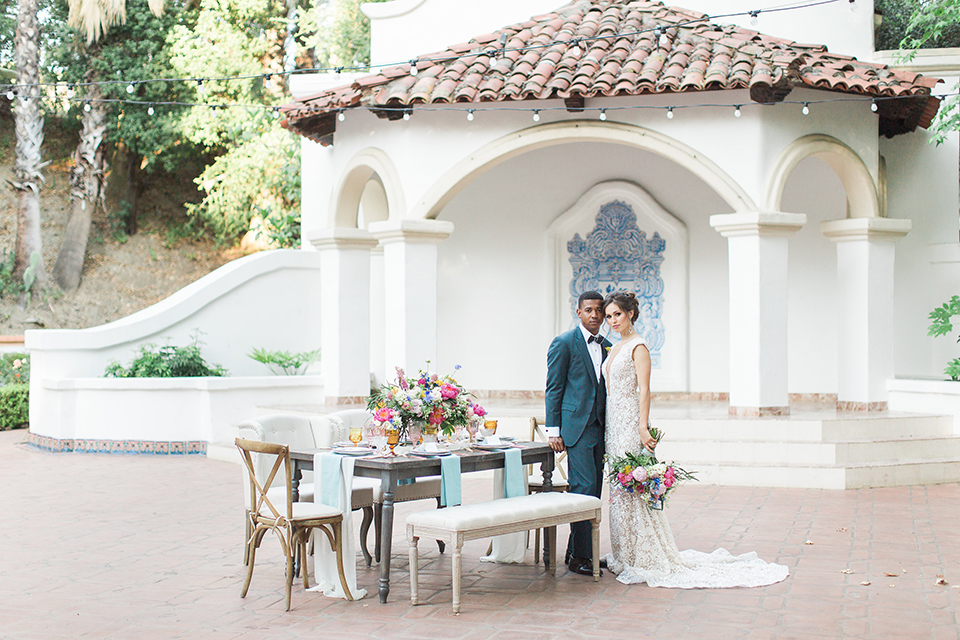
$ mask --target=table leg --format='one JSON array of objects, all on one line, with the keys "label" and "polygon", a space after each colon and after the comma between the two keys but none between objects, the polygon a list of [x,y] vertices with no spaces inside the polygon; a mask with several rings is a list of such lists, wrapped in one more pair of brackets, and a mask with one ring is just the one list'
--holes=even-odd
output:
[{"label": "table leg", "polygon": [[[552,478],[552,474],[555,464],[555,455],[549,455],[545,461],[541,464],[542,476],[543,479],[542,490],[545,494],[553,491]],[[556,527],[552,528],[553,540],[551,544],[550,538],[550,534],[548,530],[544,531],[543,559],[546,569],[555,571],[555,567],[550,564],[555,559],[550,556],[550,550],[556,546]]]},{"label": "table leg", "polygon": [[382,486],[384,490],[383,494],[382,517],[379,593],[381,603],[386,603],[389,592],[390,570],[392,547],[392,538],[394,511],[394,502],[397,483],[397,479],[391,475],[385,473],[381,479]]},{"label": "table leg", "polygon": [[302,470],[298,464],[294,463],[292,483],[292,502],[299,502],[299,486],[302,479]]}]

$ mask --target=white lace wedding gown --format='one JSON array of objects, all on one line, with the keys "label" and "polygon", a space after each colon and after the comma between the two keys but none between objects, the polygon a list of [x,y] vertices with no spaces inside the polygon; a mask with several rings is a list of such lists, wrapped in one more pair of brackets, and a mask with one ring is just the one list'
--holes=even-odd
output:
[{"label": "white lace wedding gown", "polygon": [[[612,495],[610,507],[610,531],[613,553],[606,556],[608,566],[620,582],[626,584],[646,583],[651,587],[684,588],[709,588],[752,587],[772,584],[784,580],[789,573],[786,566],[763,562],[752,552],[735,557],[722,548],[708,554],[692,550],[678,551],[665,511],[649,509],[646,501],[637,494],[620,492]],[[606,451],[608,455],[617,456],[641,450],[642,445],[639,431],[640,413],[637,376],[632,358],[633,350],[645,341],[638,337],[626,343],[613,359],[608,359],[606,378],[609,384],[606,413]]]}]

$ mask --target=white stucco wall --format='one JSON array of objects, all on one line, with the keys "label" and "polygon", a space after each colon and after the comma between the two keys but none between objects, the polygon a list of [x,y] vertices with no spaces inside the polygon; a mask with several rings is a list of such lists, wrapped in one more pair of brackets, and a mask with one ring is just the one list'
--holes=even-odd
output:
[{"label": "white stucco wall", "polygon": [[[209,383],[219,390],[238,386],[230,384],[232,378],[272,376],[266,366],[246,356],[254,348],[298,352],[317,349],[320,339],[319,253],[277,249],[233,261],[155,305],[113,323],[82,330],[39,330],[26,332],[26,346],[31,354],[31,432],[57,438],[103,438],[79,408],[86,400],[71,399],[85,389],[112,388],[118,386],[106,380],[103,385],[70,382],[82,379],[102,378],[106,365],[114,359],[128,366],[142,343],[183,345],[189,343],[194,332],[201,331],[202,355],[207,361],[225,366],[232,377],[223,383]],[[318,400],[319,380],[313,377],[312,386],[300,384],[300,404]],[[279,397],[269,391],[259,394],[246,393],[247,407]],[[216,424],[218,417],[210,418],[208,413],[204,436],[229,426]],[[117,419],[128,422],[133,414],[118,413]],[[294,396],[282,390],[287,402],[293,402]]]}]

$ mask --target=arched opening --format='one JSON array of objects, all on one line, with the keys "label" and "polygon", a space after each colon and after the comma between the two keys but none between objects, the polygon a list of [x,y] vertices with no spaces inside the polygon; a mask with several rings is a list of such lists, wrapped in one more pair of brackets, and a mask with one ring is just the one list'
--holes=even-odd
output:
[{"label": "arched opening", "polygon": [[782,200],[786,183],[798,165],[807,158],[816,158],[831,168],[842,184],[846,194],[847,206],[844,218],[882,217],[881,200],[878,196],[877,184],[863,160],[855,151],[840,141],[829,136],[815,134],[798,139],[783,150],[774,165],[766,184],[763,199],[764,209],[770,211],[784,211]]},{"label": "arched opening", "polygon": [[[687,229],[687,312],[674,321],[686,325],[688,378],[657,391],[716,391],[728,388],[729,355],[727,241],[709,226],[710,215],[736,211],[730,200],[746,211],[750,206],[748,197],[731,197],[736,188],[724,186],[726,197],[688,166],[664,158],[664,154],[618,140],[597,140],[574,136],[547,144],[536,144],[505,159],[490,160],[455,184],[456,194],[441,194],[435,202],[445,202],[437,218],[453,222],[457,230],[439,246],[437,370],[445,372],[460,363],[462,382],[477,390],[541,391],[546,369],[546,351],[557,330],[558,298],[569,298],[551,245],[564,251],[576,232],[582,236],[593,229],[598,211],[578,217],[573,227],[560,226],[569,237],[551,237],[551,226],[595,187],[614,181],[634,184]],[[656,225],[638,215],[638,223],[651,239]],[[666,327],[667,332],[678,330],[675,325]],[[718,174],[710,173],[712,183]]]},{"label": "arched opening", "polygon": [[[333,215],[327,227],[364,228],[371,222],[389,219],[391,215],[402,215],[405,210],[403,192],[397,172],[392,162],[384,151],[370,147],[355,155],[346,166],[339,182],[333,193],[330,209]],[[361,222],[361,207],[363,207],[362,218]]]}]

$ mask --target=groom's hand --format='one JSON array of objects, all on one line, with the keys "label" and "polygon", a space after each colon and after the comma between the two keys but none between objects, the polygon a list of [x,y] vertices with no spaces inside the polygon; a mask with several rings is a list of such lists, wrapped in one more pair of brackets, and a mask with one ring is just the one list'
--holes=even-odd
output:
[{"label": "groom's hand", "polygon": [[548,440],[551,447],[553,451],[557,453],[561,453],[565,450],[565,446],[562,437],[550,437]]}]

